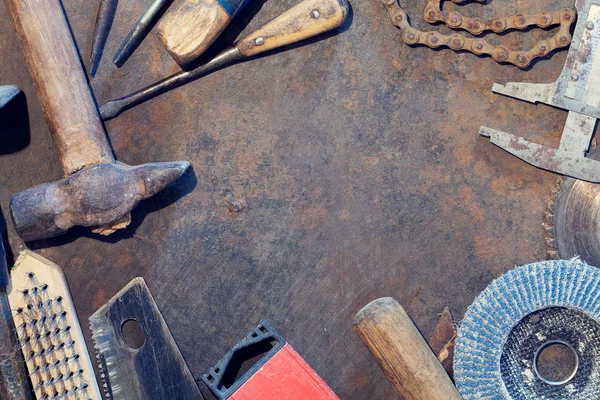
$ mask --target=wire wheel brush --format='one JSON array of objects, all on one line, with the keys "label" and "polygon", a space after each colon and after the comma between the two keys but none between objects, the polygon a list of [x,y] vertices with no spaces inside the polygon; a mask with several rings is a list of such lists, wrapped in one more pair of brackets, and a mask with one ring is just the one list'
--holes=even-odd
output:
[{"label": "wire wheel brush", "polygon": [[[570,261],[558,260],[535,263],[516,268],[493,281],[476,299],[467,311],[459,329],[454,362],[456,386],[464,399],[600,399],[600,305],[600,270],[575,259]],[[561,366],[563,370],[557,370],[557,365]]]}]

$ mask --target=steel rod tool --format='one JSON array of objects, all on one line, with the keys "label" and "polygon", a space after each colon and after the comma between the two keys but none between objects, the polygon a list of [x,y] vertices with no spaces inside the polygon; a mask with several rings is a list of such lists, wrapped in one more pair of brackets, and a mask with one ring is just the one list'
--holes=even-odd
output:
[{"label": "steel rod tool", "polygon": [[90,59],[90,75],[94,76],[100,61],[102,54],[115,14],[118,3],[118,0],[101,0],[99,4],[93,37],[91,54]]},{"label": "steel rod tool", "polygon": [[305,0],[272,20],[256,31],[239,40],[207,63],[190,71],[182,71],[125,97],[107,102],[100,107],[100,112],[103,120],[108,120],[117,116],[123,111],[140,104],[170,90],[174,89],[218,69],[237,61],[243,60],[270,50],[303,40],[328,31],[340,26],[345,20],[348,14],[349,6],[346,0]]},{"label": "steel rod tool", "polygon": [[117,67],[121,67],[135,51],[149,32],[159,16],[172,2],[174,0],[154,0],[137,22],[132,29],[118,50],[114,57],[114,62]]},{"label": "steel rod tool", "polygon": [[15,24],[49,129],[57,147],[66,178],[60,181],[38,185],[13,196],[11,200],[11,212],[17,232],[25,241],[42,239],[59,235],[76,225],[92,227],[96,233],[109,234],[128,225],[131,220],[130,213],[142,199],[152,196],[180,177],[189,166],[187,161],[144,164],[135,168],[116,162],[91,91],[88,85],[60,0],[7,0],[6,4]]}]

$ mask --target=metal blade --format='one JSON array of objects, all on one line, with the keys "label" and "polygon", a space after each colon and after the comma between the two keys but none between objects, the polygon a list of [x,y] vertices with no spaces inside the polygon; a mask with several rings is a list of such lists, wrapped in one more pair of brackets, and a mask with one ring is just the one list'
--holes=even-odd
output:
[{"label": "metal blade", "polygon": [[[579,256],[587,263],[594,266],[600,266],[600,185],[567,177],[560,185],[560,190],[556,197],[556,201],[552,223],[554,230],[554,245],[558,252],[558,258],[569,259],[575,256]],[[592,159],[600,161],[600,147],[593,147],[587,157]]]},{"label": "metal blade", "polygon": [[[118,400],[151,400],[174,399],[181,400],[204,399],[199,390],[143,278],[135,278],[106,304],[90,317],[90,326],[99,364],[102,371],[106,398]],[[138,321],[145,339],[141,347],[136,349],[129,346],[122,329],[124,323],[130,320]]]},{"label": "metal blade", "polygon": [[570,111],[563,132],[559,148],[553,148],[543,145],[530,142],[523,138],[512,134],[485,127],[480,127],[480,135],[490,138],[490,142],[534,166],[568,176],[593,182],[600,182],[600,162],[589,158],[585,156],[595,129],[597,118]]}]

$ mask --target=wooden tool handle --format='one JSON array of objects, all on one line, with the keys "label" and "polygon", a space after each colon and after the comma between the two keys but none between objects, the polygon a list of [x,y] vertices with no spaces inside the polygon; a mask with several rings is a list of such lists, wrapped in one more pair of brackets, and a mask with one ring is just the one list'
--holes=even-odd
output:
[{"label": "wooden tool handle", "polygon": [[248,57],[273,49],[303,40],[328,31],[341,25],[345,20],[349,11],[347,0],[305,0],[290,9],[269,22],[258,30],[240,40],[237,44],[239,51]]},{"label": "wooden tool handle", "polygon": [[378,299],[365,306],[355,317],[354,326],[355,331],[371,352],[398,394],[407,400],[460,400],[461,398],[447,374],[405,311],[394,299],[388,297]]},{"label": "wooden tool handle", "polygon": [[114,162],[114,158],[81,64],[60,0],[5,0],[14,22],[37,92],[48,126],[56,144],[65,174],[68,175],[87,166],[103,162]]},{"label": "wooden tool handle", "polygon": [[189,63],[198,57],[213,43],[232,20],[232,15],[222,6],[218,0],[182,0],[170,8],[161,19],[157,26],[157,34],[160,40],[175,61],[181,65]]}]

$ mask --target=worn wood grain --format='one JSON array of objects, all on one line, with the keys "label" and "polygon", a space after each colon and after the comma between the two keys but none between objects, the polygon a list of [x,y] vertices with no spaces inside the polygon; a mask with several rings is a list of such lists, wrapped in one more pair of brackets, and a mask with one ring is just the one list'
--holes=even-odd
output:
[{"label": "worn wood grain", "polygon": [[60,0],[7,0],[6,4],[15,24],[30,71],[36,86],[39,100],[45,115],[48,126],[56,144],[65,175],[68,175],[87,166],[103,162],[114,162],[113,154],[106,137],[103,125],[99,117],[92,94],[85,77],[77,51],[67,24],[63,22],[65,18]]},{"label": "worn wood grain", "polygon": [[177,63],[182,65],[190,63],[201,55],[217,38],[233,19],[217,0],[181,0],[169,8],[157,25],[157,34],[162,43]]},{"label": "worn wood grain", "polygon": [[396,300],[388,297],[374,300],[358,312],[354,321],[354,330],[369,349],[398,394],[407,400],[461,400],[460,395],[433,352],[404,310]]},{"label": "worn wood grain", "polygon": [[266,24],[256,31],[240,40],[237,47],[245,56],[251,56],[309,38],[330,30],[342,24],[348,15],[349,7],[347,0],[307,0],[298,4]]}]

